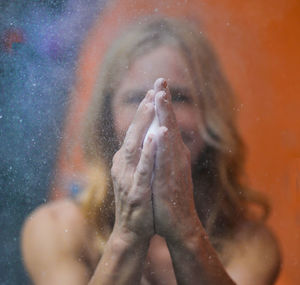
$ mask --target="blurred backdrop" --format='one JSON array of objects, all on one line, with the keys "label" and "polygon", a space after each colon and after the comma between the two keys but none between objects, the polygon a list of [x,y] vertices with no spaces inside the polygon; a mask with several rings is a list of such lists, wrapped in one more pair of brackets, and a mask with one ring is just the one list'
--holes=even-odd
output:
[{"label": "blurred backdrop", "polygon": [[[124,24],[142,15],[158,13],[195,19],[201,23],[201,29],[214,45],[226,74],[237,95],[237,108],[233,111],[238,113],[240,131],[248,148],[247,179],[250,186],[266,194],[273,209],[268,223],[279,239],[283,257],[282,271],[277,285],[293,285],[300,284],[299,268],[300,250],[300,120],[299,116],[300,102],[299,68],[300,64],[300,2],[296,0],[255,0],[251,1],[229,0],[181,0],[177,1],[135,0],[102,1],[96,0],[1,1],[0,8],[0,153],[1,157],[0,172],[0,253],[0,284],[26,284],[26,275],[22,267],[19,244],[21,226],[26,216],[38,205],[46,202],[50,196],[56,198],[69,194],[68,190],[61,186],[70,172],[65,163],[64,154],[71,141],[62,138],[67,134],[74,139],[78,134],[69,122],[78,123],[83,116],[95,78],[95,72],[110,41]],[[75,146],[75,157],[72,171],[79,171],[78,152]],[[63,124],[65,117],[69,118],[64,129]],[[76,183],[71,190],[76,191]]]},{"label": "blurred backdrop", "polygon": [[100,11],[104,1],[90,0],[0,0],[0,172],[0,284],[26,284],[27,280],[22,265],[19,246],[21,226],[26,216],[38,205],[47,201],[51,179],[56,158],[57,147],[61,138],[61,128],[64,117],[64,112],[68,104],[68,95],[74,79],[74,67],[78,52],[79,46],[94,18]]}]

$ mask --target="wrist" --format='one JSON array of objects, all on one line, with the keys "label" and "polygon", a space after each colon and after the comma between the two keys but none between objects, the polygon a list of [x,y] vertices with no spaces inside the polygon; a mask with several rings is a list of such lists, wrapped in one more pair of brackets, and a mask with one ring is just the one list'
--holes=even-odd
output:
[{"label": "wrist", "polygon": [[110,239],[113,245],[120,249],[125,248],[148,248],[150,243],[150,238],[137,234],[137,233],[126,230],[114,228],[111,234]]},{"label": "wrist", "polygon": [[177,234],[171,235],[166,239],[167,243],[171,246],[185,246],[189,247],[194,248],[194,246],[199,245],[199,239],[207,240],[208,236],[201,222],[198,217],[193,218],[188,222],[183,223],[181,228],[180,230]]}]

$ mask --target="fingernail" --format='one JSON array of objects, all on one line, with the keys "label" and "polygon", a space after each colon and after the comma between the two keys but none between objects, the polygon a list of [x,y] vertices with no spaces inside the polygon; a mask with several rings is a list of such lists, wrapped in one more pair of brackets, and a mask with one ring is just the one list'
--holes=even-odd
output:
[{"label": "fingernail", "polygon": [[159,78],[155,81],[154,86],[154,90],[157,91],[161,90],[163,88],[165,89],[167,86],[167,81],[163,78]]}]

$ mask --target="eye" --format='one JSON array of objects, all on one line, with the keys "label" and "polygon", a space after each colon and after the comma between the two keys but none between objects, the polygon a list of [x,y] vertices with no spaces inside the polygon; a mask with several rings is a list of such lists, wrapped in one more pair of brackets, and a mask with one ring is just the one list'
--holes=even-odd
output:
[{"label": "eye", "polygon": [[128,97],[130,98],[126,98],[125,103],[130,104],[140,104],[140,103],[143,99],[144,98],[136,97]]},{"label": "eye", "polygon": [[171,89],[170,91],[172,95],[172,102],[175,103],[188,103],[188,104],[192,103],[192,98],[189,91],[184,89],[179,89],[175,88],[177,89]]},{"label": "eye", "polygon": [[184,103],[188,103],[190,102],[190,98],[185,95],[181,93],[176,93],[178,94],[172,95],[172,102]]},{"label": "eye", "polygon": [[145,96],[145,92],[141,91],[132,91],[134,92],[127,93],[124,99],[124,103],[132,105],[139,105],[144,98]]}]

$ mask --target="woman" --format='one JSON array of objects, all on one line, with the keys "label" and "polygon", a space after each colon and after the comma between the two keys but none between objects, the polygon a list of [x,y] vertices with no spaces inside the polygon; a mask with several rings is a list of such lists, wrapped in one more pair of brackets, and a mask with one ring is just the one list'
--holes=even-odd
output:
[{"label": "woman", "polygon": [[[259,218],[250,211],[250,203],[258,204],[266,214],[266,207],[261,198],[246,188],[241,181],[244,158],[243,146],[235,125],[232,93],[221,72],[214,54],[206,39],[188,24],[174,20],[156,19],[151,21],[142,20],[122,34],[111,47],[103,64],[84,127],[83,135],[86,157],[89,164],[89,184],[78,200],[67,200],[50,203],[38,209],[28,218],[23,231],[23,251],[25,263],[35,284],[140,284],[266,284],[273,284],[279,271],[280,258],[277,244],[271,233],[263,223],[264,217]],[[160,125],[155,134],[146,135],[148,129],[156,115]]]}]

